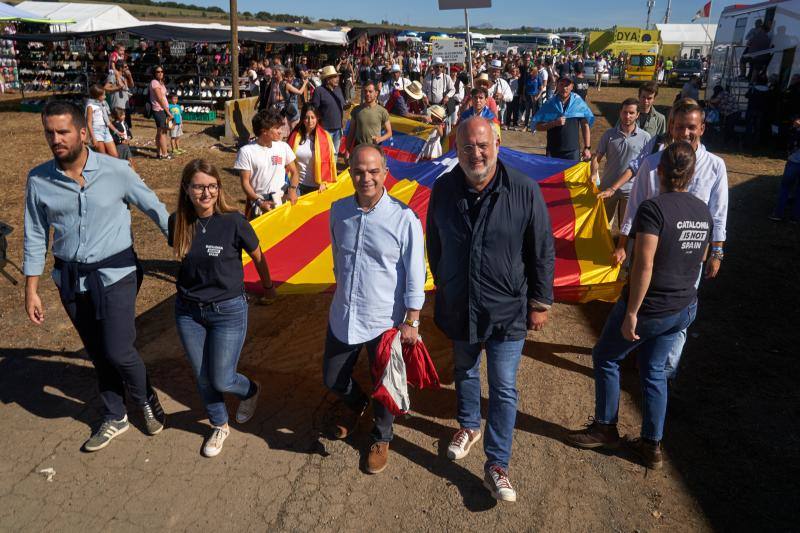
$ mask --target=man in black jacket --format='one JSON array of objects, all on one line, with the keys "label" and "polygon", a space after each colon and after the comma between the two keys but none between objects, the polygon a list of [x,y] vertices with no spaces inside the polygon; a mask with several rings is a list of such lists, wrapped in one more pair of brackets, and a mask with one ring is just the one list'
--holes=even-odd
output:
[{"label": "man in black jacket", "polygon": [[459,124],[456,138],[459,166],[436,180],[429,204],[427,224],[427,248],[429,262],[436,286],[435,323],[453,341],[459,428],[446,452],[451,459],[462,459],[480,438],[480,352],[486,350],[489,387],[489,402],[484,449],[487,457],[484,484],[498,500],[516,501],[516,494],[508,478],[508,473],[517,405],[516,375],[527,330],[541,330],[553,300],[554,248],[551,226],[545,203],[536,181],[498,162],[499,139],[490,122],[480,117],[473,117]]}]

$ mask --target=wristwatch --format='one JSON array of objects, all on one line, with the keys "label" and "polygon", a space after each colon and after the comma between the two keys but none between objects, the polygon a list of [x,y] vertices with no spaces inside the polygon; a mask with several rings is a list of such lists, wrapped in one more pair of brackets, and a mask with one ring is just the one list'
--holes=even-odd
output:
[{"label": "wristwatch", "polygon": [[403,323],[413,328],[418,328],[420,324],[420,321],[416,319],[406,319]]}]

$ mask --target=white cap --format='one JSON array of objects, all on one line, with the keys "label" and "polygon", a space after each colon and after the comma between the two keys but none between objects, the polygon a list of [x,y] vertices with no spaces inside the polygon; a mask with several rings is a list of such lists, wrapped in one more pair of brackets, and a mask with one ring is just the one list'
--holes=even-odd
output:
[{"label": "white cap", "polygon": [[497,69],[501,69],[502,67],[502,62],[496,59],[491,61],[491,68]]},{"label": "white cap", "polygon": [[435,65],[443,65],[444,63],[442,58],[437,56],[437,57],[434,58],[432,64]]},{"label": "white cap", "polygon": [[391,72],[402,72],[402,70],[399,64],[393,64],[391,67]]}]

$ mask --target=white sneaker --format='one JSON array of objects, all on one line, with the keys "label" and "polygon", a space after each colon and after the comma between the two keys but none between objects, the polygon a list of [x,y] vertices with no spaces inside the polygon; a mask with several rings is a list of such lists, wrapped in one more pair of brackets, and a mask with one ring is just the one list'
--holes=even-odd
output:
[{"label": "white sneaker", "polygon": [[256,387],[256,392],[252,397],[240,401],[236,414],[236,421],[241,424],[245,423],[251,419],[256,409],[259,395],[260,395],[261,387],[259,383],[255,381],[252,382]]},{"label": "white sneaker", "polygon": [[490,492],[494,498],[501,501],[516,502],[517,497],[516,492],[513,488],[507,473],[504,469],[496,465],[490,465],[486,470],[483,484]]},{"label": "white sneaker", "polygon": [[224,441],[230,433],[230,429],[226,429],[221,427],[214,427],[211,435],[206,442],[202,450],[203,455],[207,457],[213,457],[219,454],[222,450]]},{"label": "white sneaker", "polygon": [[447,455],[450,460],[458,460],[467,456],[473,444],[480,440],[482,434],[480,430],[472,430],[464,428],[460,428],[454,435],[447,449]]}]

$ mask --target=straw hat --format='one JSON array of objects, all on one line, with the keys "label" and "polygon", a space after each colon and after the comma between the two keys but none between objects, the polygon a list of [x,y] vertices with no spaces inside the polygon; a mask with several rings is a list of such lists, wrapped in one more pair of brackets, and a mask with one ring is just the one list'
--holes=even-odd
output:
[{"label": "straw hat", "polygon": [[433,105],[428,108],[430,115],[435,117],[443,121],[446,116],[446,111],[444,107],[437,105]]},{"label": "straw hat", "polygon": [[483,72],[478,76],[474,78],[474,82],[475,86],[483,85],[484,83],[488,88],[491,84],[491,80],[490,82],[487,72]]},{"label": "straw hat", "polygon": [[326,65],[320,72],[320,79],[324,80],[330,77],[339,75],[335,67],[331,65]]},{"label": "straw hat", "polygon": [[413,81],[408,85],[406,86],[405,91],[408,96],[415,100],[419,100],[423,98],[423,94],[422,87],[421,83],[417,81]]}]

